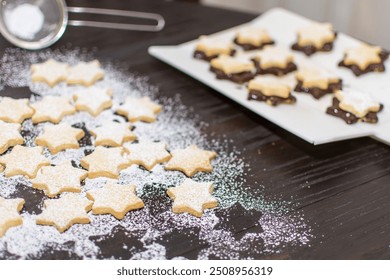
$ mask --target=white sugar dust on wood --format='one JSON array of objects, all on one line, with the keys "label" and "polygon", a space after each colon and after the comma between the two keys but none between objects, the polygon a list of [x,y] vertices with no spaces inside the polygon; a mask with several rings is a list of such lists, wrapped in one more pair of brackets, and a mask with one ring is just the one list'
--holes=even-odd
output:
[{"label": "white sugar dust on wood", "polygon": [[[37,201],[33,211],[22,210],[24,225],[10,229],[0,241],[0,258],[26,259],[49,258],[60,252],[64,258],[81,258],[85,259],[108,258],[143,259],[190,258],[207,259],[211,258],[232,259],[258,258],[282,252],[284,247],[299,246],[307,246],[312,236],[310,227],[306,224],[303,214],[289,214],[289,203],[275,199],[264,198],[263,186],[247,186],[246,179],[251,175],[250,168],[230,139],[214,135],[206,135],[202,132],[208,124],[194,113],[192,109],[183,105],[179,93],[171,97],[167,97],[155,87],[150,85],[146,77],[139,77],[127,72],[127,65],[108,62],[103,60],[102,67],[106,73],[106,77],[95,85],[101,88],[110,88],[113,93],[113,107],[94,117],[84,111],[66,117],[61,121],[90,131],[108,121],[125,122],[124,118],[114,112],[128,96],[136,97],[147,96],[163,106],[163,111],[158,117],[158,121],[153,123],[136,122],[133,131],[137,136],[139,141],[148,140],[168,143],[168,150],[181,149],[193,144],[203,149],[215,151],[218,155],[213,162],[214,171],[210,173],[198,173],[192,179],[198,182],[213,181],[215,190],[213,194],[218,200],[220,207],[207,211],[199,218],[186,214],[174,214],[171,210],[171,201],[166,194],[167,188],[181,184],[187,176],[177,171],[166,171],[162,165],[157,165],[150,171],[135,165],[121,171],[119,184],[136,184],[137,194],[144,200],[145,208],[129,212],[122,221],[110,215],[93,215],[89,213],[91,224],[75,225],[63,233],[59,233],[54,227],[35,225],[35,218],[42,210],[44,197],[41,191],[32,189],[30,182],[21,176],[7,178],[0,172],[0,196],[7,198],[22,197],[28,202],[32,195]],[[62,95],[69,96],[84,87],[78,86],[67,86],[64,82],[52,87],[30,81],[30,65],[44,61],[51,58],[74,65],[80,61],[89,61],[96,58],[89,51],[75,48],[29,52],[13,48],[7,49],[0,61],[0,89],[5,90],[9,87],[24,87],[32,92],[30,101],[35,102],[48,95]],[[94,149],[92,141],[87,141],[78,149],[69,149],[53,155],[45,148],[44,155],[50,159],[51,163],[56,165],[65,160],[71,160],[74,165],[80,167],[80,160]],[[235,207],[244,213],[251,211],[253,220],[249,226],[255,229],[243,235],[227,220],[234,219],[235,212],[228,212]],[[35,139],[42,132],[44,124],[33,125],[30,119],[21,124],[26,146],[35,146]],[[85,196],[87,191],[102,187],[106,182],[115,180],[104,178],[86,179],[83,183],[81,195]],[[195,252],[180,252],[172,251],[178,241],[192,240]],[[104,249],[104,242],[116,245],[109,253]]]}]

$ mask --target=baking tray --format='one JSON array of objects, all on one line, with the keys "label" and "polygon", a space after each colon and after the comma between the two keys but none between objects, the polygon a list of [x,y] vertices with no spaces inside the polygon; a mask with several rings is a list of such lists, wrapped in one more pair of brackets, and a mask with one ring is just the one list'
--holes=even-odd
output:
[{"label": "baking tray", "polygon": [[[298,65],[314,65],[328,70],[342,78],[344,87],[350,87],[369,92],[374,98],[384,104],[384,110],[379,113],[379,122],[376,124],[360,123],[348,125],[340,119],[326,114],[326,108],[330,105],[333,96],[329,95],[317,100],[307,94],[301,93],[293,93],[297,98],[297,103],[293,105],[281,105],[273,107],[261,102],[247,100],[247,89],[230,81],[216,79],[215,74],[209,71],[209,64],[205,61],[194,59],[193,54],[197,40],[190,41],[176,46],[151,46],[148,51],[154,57],[174,67],[214,89],[218,92],[301,138],[315,145],[368,136],[390,145],[390,64],[389,60],[385,62],[386,71],[382,73],[370,73],[356,78],[349,69],[337,67],[338,62],[342,60],[345,48],[356,47],[363,42],[339,32],[332,52],[315,54],[308,58],[304,54],[292,51]],[[238,29],[247,26],[256,26],[266,28],[278,46],[289,48],[296,40],[296,30],[313,22],[308,19],[281,8],[274,8],[245,24],[210,35],[213,38],[232,41]],[[293,72],[282,79],[293,86],[295,81]],[[238,51],[237,55],[250,57],[254,53]]]}]

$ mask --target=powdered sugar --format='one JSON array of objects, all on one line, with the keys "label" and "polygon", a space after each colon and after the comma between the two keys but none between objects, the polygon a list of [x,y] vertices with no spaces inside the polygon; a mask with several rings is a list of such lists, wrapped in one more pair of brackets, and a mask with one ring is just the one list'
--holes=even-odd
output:
[{"label": "powdered sugar", "polygon": [[[288,203],[264,198],[261,185],[257,194],[253,194],[246,185],[245,178],[250,175],[249,167],[229,139],[213,138],[202,133],[203,128],[207,125],[188,108],[182,105],[179,94],[172,98],[158,97],[158,89],[148,84],[147,78],[137,77],[127,72],[127,66],[102,61],[102,67],[105,71],[105,78],[95,84],[98,88],[111,88],[113,93],[113,107],[103,112],[96,118],[85,112],[81,112],[65,117],[62,121],[88,131],[110,120],[125,122],[124,118],[115,114],[115,110],[129,96],[135,97],[148,96],[155,102],[163,105],[163,110],[158,116],[158,121],[151,123],[137,122],[134,129],[139,141],[147,140],[165,142],[170,150],[181,148],[194,144],[203,149],[214,151],[219,155],[213,161],[213,173],[197,173],[192,179],[198,182],[210,181],[214,183],[214,196],[218,199],[220,207],[216,210],[206,210],[201,219],[187,214],[175,214],[171,212],[171,201],[166,194],[166,188],[181,184],[187,176],[177,171],[165,171],[163,165],[158,164],[150,171],[134,165],[122,171],[118,180],[120,184],[136,184],[137,194],[144,200],[145,208],[129,212],[122,221],[110,215],[98,215],[88,214],[91,220],[90,224],[73,226],[62,234],[52,227],[35,225],[35,216],[41,213],[44,197],[41,191],[32,189],[29,181],[20,176],[6,178],[0,172],[0,195],[7,198],[19,196],[26,200],[26,208],[21,212],[24,219],[23,226],[11,228],[0,241],[0,258],[49,258],[59,252],[66,252],[65,258],[83,258],[88,259],[103,258],[152,259],[179,258],[226,258],[230,259],[255,258],[282,251],[284,246],[302,246],[308,243],[311,237],[310,228],[306,223],[302,215],[288,214]],[[74,86],[70,87],[62,83],[52,88],[42,83],[32,83],[29,78],[29,67],[32,63],[41,62],[51,58],[74,65],[79,61],[89,61],[93,58],[91,54],[79,49],[61,49],[52,51],[48,50],[32,53],[16,49],[7,49],[0,61],[1,87],[28,87],[34,93],[29,100],[34,102],[47,95],[62,95],[69,96],[84,87]],[[255,216],[253,223],[261,226],[263,230],[247,233],[242,236],[227,226],[219,224],[221,217],[218,209],[226,209],[239,202],[244,208],[262,212],[263,215]],[[90,136],[81,139],[81,148],[62,151],[52,156],[45,147],[44,155],[49,158],[52,164],[58,164],[65,160],[71,160],[74,166],[80,166],[80,159],[94,150]],[[33,125],[29,119],[22,124],[22,134],[25,139],[26,146],[35,146],[35,137],[42,132],[43,124]],[[109,178],[85,179],[82,188],[81,196],[85,196],[86,191],[102,187],[108,181],[116,182]],[[178,252],[177,242],[190,241]],[[198,244],[190,251],[186,251],[192,244]],[[109,243],[109,251],[104,243]],[[34,197],[35,207],[31,202]]]}]

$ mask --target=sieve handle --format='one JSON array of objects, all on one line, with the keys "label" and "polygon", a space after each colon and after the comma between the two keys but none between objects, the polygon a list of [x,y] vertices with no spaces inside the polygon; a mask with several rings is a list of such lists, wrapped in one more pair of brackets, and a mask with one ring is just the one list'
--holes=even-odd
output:
[{"label": "sieve handle", "polygon": [[133,11],[118,10],[112,9],[91,8],[83,7],[67,7],[68,13],[85,13],[89,14],[110,15],[114,16],[131,18],[148,19],[156,21],[156,25],[138,24],[119,23],[109,22],[92,21],[80,20],[69,20],[67,25],[76,26],[83,26],[105,28],[113,29],[130,30],[142,31],[157,32],[163,29],[165,25],[165,20],[161,15],[153,13],[149,13]]}]

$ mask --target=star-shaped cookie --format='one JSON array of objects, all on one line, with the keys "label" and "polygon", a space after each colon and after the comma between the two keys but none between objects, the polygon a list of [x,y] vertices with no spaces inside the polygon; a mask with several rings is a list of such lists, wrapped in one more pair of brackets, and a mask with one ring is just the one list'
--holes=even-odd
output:
[{"label": "star-shaped cookie", "polygon": [[147,122],[154,122],[156,119],[156,115],[161,112],[162,106],[151,101],[149,97],[135,98],[127,97],[125,103],[118,108],[116,112],[121,115],[125,116],[130,122],[142,121]]},{"label": "star-shaped cookie", "polygon": [[35,141],[37,145],[43,146],[47,146],[52,154],[55,154],[63,150],[68,149],[75,149],[79,148],[78,140],[84,137],[85,134],[83,130],[81,129],[74,128],[69,125],[65,123],[54,125],[45,125],[43,134],[38,136]]},{"label": "star-shaped cookie", "polygon": [[31,70],[32,74],[31,77],[33,82],[43,82],[47,83],[51,88],[58,83],[66,80],[68,73],[69,65],[66,63],[59,62],[53,59],[50,59],[45,62],[31,65]]},{"label": "star-shaped cookie", "polygon": [[81,185],[80,181],[85,179],[88,173],[84,170],[73,167],[69,161],[65,161],[59,165],[55,166],[45,166],[40,169],[37,174],[36,178],[32,179],[32,187],[43,191],[49,197],[54,197],[61,193],[66,192],[81,192]]},{"label": "star-shaped cookie", "polygon": [[113,215],[116,219],[123,219],[127,212],[134,210],[139,209],[144,207],[144,203],[136,194],[136,186],[132,185],[123,185],[111,183],[107,183],[106,185],[101,188],[88,191],[87,194],[88,199],[93,200],[92,213],[95,214],[109,214]]},{"label": "star-shaped cookie", "polygon": [[209,208],[213,208],[217,206],[218,202],[211,194],[213,191],[213,185],[211,182],[207,182],[199,183],[187,178],[180,186],[168,188],[167,193],[170,198],[174,200],[172,207],[172,211],[175,213],[181,213],[186,212],[193,215],[197,217],[201,217],[205,209]]},{"label": "star-shaped cookie", "polygon": [[127,123],[120,123],[111,121],[113,122],[105,122],[100,126],[91,130],[90,132],[95,138],[95,146],[108,146],[117,147],[121,146],[124,142],[131,141],[135,140],[137,138],[135,134],[131,131],[132,126]]},{"label": "star-shaped cookie", "polygon": [[13,199],[6,199],[2,197],[0,197],[0,238],[4,235],[9,228],[14,227],[15,227],[22,224],[23,222],[22,218],[19,213],[22,209],[25,202],[24,199],[19,198]]},{"label": "star-shaped cookie", "polygon": [[116,148],[106,148],[99,145],[91,154],[81,159],[80,163],[82,167],[88,170],[88,178],[106,177],[116,179],[119,177],[119,172],[126,168],[130,165],[129,160],[125,158],[123,148],[118,147]]},{"label": "star-shaped cookie", "polygon": [[75,110],[74,106],[70,104],[69,98],[64,96],[46,96],[42,100],[35,103],[31,104],[31,107],[35,109],[35,112],[32,118],[33,123],[37,123],[49,121],[53,123],[59,123],[64,116],[74,114]]},{"label": "star-shaped cookie", "polygon": [[322,48],[325,43],[332,42],[335,38],[335,34],[332,24],[328,23],[316,23],[302,28],[297,31],[298,39],[298,43],[300,46],[313,45],[317,48]]},{"label": "star-shaped cookie", "polygon": [[6,177],[9,177],[17,175],[24,175],[31,179],[35,177],[39,169],[43,166],[50,165],[50,161],[42,155],[43,149],[42,147],[26,147],[18,145],[13,148],[11,152],[4,155],[0,157],[0,163],[6,167],[4,172]]},{"label": "star-shaped cookie", "polygon": [[22,137],[20,133],[21,129],[21,125],[20,124],[12,123],[7,123],[0,120],[0,154],[4,153],[8,148],[16,145],[20,145],[24,143],[23,137]]},{"label": "star-shaped cookie", "polygon": [[213,168],[210,161],[216,157],[216,153],[212,151],[208,151],[200,149],[195,145],[192,145],[184,149],[179,149],[171,151],[172,158],[168,162],[165,167],[166,170],[177,170],[181,171],[189,177],[191,177],[198,172],[202,171],[207,172],[211,172]]},{"label": "star-shaped cookie", "polygon": [[129,152],[128,158],[131,164],[135,164],[140,165],[144,167],[150,171],[156,164],[161,163],[167,161],[171,158],[171,155],[167,152],[166,147],[166,143],[159,142],[145,141],[141,141],[143,142],[132,144],[125,144],[125,149]]},{"label": "star-shaped cookie", "polygon": [[112,93],[110,89],[90,88],[77,92],[73,94],[73,98],[75,102],[76,109],[79,111],[88,111],[91,115],[95,116],[99,115],[102,111],[111,107],[112,105],[112,98],[111,100]]},{"label": "star-shaped cookie", "polygon": [[15,99],[8,97],[4,97],[0,99],[0,120],[7,122],[20,123],[22,123],[25,119],[29,118],[34,114],[34,110],[28,105],[28,99]]},{"label": "star-shaped cookie", "polygon": [[92,204],[93,202],[84,197],[81,197],[80,194],[70,193],[64,195],[58,199],[48,199],[44,201],[44,208],[41,214],[36,217],[36,223],[40,225],[46,225],[55,226],[59,232],[63,232],[69,228],[74,224],[83,224],[90,223],[90,219],[86,212],[91,211]]},{"label": "star-shaped cookie", "polygon": [[361,70],[365,70],[370,64],[380,63],[381,59],[380,54],[382,50],[380,47],[367,45],[368,44],[361,44],[361,45],[355,48],[348,49],[345,51],[344,64],[349,65],[357,65]]},{"label": "star-shaped cookie", "polygon": [[90,86],[94,84],[96,82],[101,79],[103,79],[105,72],[100,68],[100,64],[98,60],[92,60],[94,61],[86,62],[80,62],[75,66],[74,66],[69,69],[69,73],[67,77],[67,83],[70,84],[78,84],[86,86]]}]

